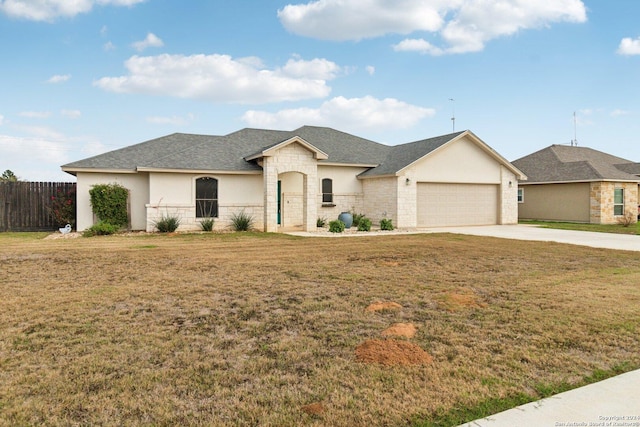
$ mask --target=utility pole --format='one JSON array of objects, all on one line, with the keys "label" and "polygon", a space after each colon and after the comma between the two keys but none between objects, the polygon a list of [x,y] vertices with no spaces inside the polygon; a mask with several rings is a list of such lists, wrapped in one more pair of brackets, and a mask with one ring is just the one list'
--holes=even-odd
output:
[{"label": "utility pole", "polygon": [[455,132],[455,101],[453,98],[449,98],[449,102],[450,100],[452,103],[452,115],[451,119],[452,123],[452,131]]}]

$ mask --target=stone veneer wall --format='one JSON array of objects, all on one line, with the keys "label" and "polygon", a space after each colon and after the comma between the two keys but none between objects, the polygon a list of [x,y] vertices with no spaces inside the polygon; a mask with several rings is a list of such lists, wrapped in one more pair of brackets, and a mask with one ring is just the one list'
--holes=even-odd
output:
[{"label": "stone veneer wall", "polygon": [[384,218],[388,218],[392,219],[394,225],[398,227],[397,203],[398,177],[393,177],[371,178],[363,179],[363,191],[364,195],[363,212],[367,217],[371,219],[374,225],[379,224],[380,220]]},{"label": "stone veneer wall", "polygon": [[634,218],[634,222],[637,221],[638,191],[638,183],[602,182],[592,182],[590,190],[590,222],[602,224],[616,224],[619,217],[614,215],[614,189],[619,188],[624,188],[624,198],[625,214],[630,214]]},{"label": "stone veneer wall", "polygon": [[505,167],[501,165],[501,174],[500,193],[499,204],[500,202],[498,223],[505,225],[518,223],[518,203],[517,199],[518,187],[518,181],[514,173],[510,171]]},{"label": "stone veneer wall", "polygon": [[295,142],[281,148],[272,156],[264,157],[262,162],[264,183],[264,213],[263,217],[264,231],[271,232],[277,232],[278,228],[277,221],[277,183],[279,174],[290,172],[300,172],[303,176],[303,207],[302,211],[303,221],[303,230],[312,231],[316,229],[317,209],[317,162],[313,153],[301,145]]},{"label": "stone veneer wall", "polygon": [[[159,220],[164,216],[177,216],[180,220],[180,225],[177,231],[196,231],[201,230],[200,222],[203,218],[195,218],[195,205],[184,205],[172,204],[152,205],[146,204],[147,218],[146,232],[151,232],[155,231],[155,222]],[[263,205],[244,205],[220,204],[218,210],[218,217],[215,219],[214,230],[224,230],[230,228],[232,223],[231,219],[233,215],[242,212],[253,217],[254,221],[254,228],[257,230],[262,230],[263,224]]]},{"label": "stone veneer wall", "polygon": [[354,211],[357,213],[364,213],[363,201],[364,197],[362,193],[346,194],[333,193],[333,203],[329,204],[323,204],[321,193],[318,197],[318,218],[324,218],[328,221],[336,220],[340,213],[347,211],[351,212]]}]

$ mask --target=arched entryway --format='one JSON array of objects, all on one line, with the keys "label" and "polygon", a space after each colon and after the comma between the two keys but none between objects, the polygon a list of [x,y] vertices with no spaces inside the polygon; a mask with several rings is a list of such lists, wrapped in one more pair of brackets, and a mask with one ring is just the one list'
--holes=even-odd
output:
[{"label": "arched entryway", "polygon": [[278,175],[278,223],[280,231],[289,230],[303,229],[304,223],[305,190],[304,185],[304,174],[297,172],[287,172]]}]

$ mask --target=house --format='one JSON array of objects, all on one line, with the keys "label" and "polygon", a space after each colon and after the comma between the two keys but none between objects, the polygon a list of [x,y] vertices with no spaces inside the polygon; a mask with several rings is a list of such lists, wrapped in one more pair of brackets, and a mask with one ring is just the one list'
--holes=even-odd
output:
[{"label": "house", "polygon": [[528,181],[519,183],[518,197],[519,205],[519,219],[532,219],[607,224],[615,223],[627,216],[632,216],[636,221],[638,210],[638,197],[640,181],[640,164],[586,147],[559,145],[553,145],[511,162],[528,176]]},{"label": "house", "polygon": [[511,224],[517,222],[517,182],[526,176],[471,132],[464,131],[396,146],[389,146],[326,127],[305,126],[293,131],[245,129],[223,136],[198,135],[177,133],[64,165],[61,169],[77,177],[77,228],[82,231],[95,223],[89,200],[89,189],[96,184],[117,183],[130,190],[130,228],[152,231],[156,220],[163,216],[178,216],[181,220],[180,230],[197,229],[203,217],[216,217],[216,229],[228,226],[233,215],[241,212],[253,216],[256,228],[271,232],[295,228],[315,231],[317,218],[336,219],[342,211],[355,211],[366,215],[376,224],[383,218],[390,218],[395,226],[401,228],[481,224]]}]

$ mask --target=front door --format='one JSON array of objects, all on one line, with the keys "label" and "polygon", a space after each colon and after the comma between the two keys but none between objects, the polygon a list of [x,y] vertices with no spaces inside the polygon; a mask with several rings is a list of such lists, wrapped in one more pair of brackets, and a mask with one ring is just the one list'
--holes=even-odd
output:
[{"label": "front door", "polygon": [[277,185],[277,224],[281,226],[281,204],[282,200],[281,199],[282,195],[281,188],[281,182],[282,181],[278,180]]}]

